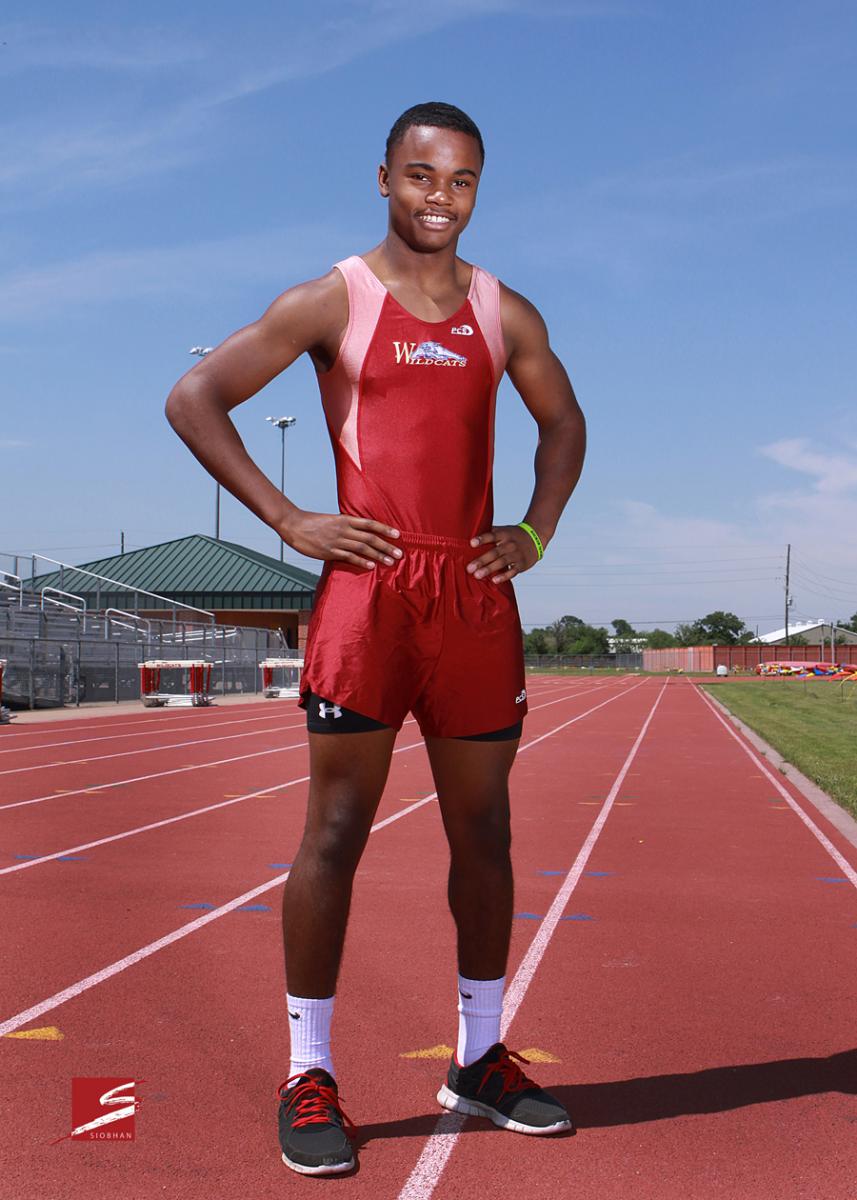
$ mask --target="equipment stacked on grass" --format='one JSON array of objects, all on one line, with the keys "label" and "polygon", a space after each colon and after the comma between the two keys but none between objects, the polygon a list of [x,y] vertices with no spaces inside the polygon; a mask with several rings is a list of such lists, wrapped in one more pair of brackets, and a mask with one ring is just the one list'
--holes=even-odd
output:
[{"label": "equipment stacked on grass", "polygon": [[[145,707],[193,707],[210,705],[213,698],[209,693],[212,664],[203,660],[155,660],[140,663],[141,699]],[[170,672],[168,679],[176,686],[176,690],[162,690],[162,672]]]},{"label": "equipment stacked on grass", "polygon": [[263,693],[266,698],[293,698],[299,695],[300,672],[305,662],[302,658],[266,658],[259,664],[263,674]]}]

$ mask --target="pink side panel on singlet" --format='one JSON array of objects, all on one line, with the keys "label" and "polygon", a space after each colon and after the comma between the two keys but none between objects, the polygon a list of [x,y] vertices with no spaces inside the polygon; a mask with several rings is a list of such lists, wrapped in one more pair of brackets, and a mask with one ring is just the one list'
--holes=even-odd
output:
[{"label": "pink side panel on singlet", "polygon": [[354,256],[334,264],[346,280],[349,314],[348,323],[336,361],[329,371],[318,376],[324,409],[331,435],[357,468],[361,468],[358,437],[359,381],[364,360],[373,336],[386,295],[386,288],[367,270],[362,269],[362,261]]},{"label": "pink side panel on singlet", "polygon": [[505,370],[507,357],[501,322],[499,280],[494,276],[474,265],[469,297],[472,307],[489,350],[494,368],[495,384],[499,384]]}]

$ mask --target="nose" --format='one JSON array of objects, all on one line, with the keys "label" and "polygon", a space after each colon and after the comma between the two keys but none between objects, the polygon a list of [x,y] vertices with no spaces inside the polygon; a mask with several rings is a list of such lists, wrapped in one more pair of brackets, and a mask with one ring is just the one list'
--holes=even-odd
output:
[{"label": "nose", "polygon": [[431,194],[427,195],[427,199],[430,203],[444,205],[448,205],[452,203],[451,197],[442,187],[438,186]]}]

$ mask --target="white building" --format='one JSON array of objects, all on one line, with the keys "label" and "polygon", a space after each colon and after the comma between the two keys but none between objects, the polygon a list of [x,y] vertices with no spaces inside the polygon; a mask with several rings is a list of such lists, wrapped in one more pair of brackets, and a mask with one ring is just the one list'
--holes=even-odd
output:
[{"label": "white building", "polygon": [[[829,645],[835,633],[835,644],[857,644],[857,632],[846,630],[820,618],[813,621],[790,623],[788,632],[790,639],[799,636],[811,645]],[[786,630],[782,628],[761,636],[754,640],[757,644],[778,645],[786,645]]]}]

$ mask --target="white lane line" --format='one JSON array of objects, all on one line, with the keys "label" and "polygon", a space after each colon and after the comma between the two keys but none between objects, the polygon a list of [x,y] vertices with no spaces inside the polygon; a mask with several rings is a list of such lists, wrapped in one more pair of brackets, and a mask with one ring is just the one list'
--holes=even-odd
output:
[{"label": "white lane line", "polygon": [[[0,1024],[0,1038],[4,1036],[110,978],[150,956],[180,940],[206,925],[278,886],[288,879],[290,871],[285,872],[229,901],[225,904],[182,926],[172,932],[98,971]],[[417,801],[371,828],[371,833],[405,816],[426,804],[436,797],[435,793]]]},{"label": "white lane line", "polygon": [[75,795],[95,793],[149,780],[162,778],[182,773],[216,767],[272,754],[280,753],[306,745],[306,741],[210,762],[191,764],[191,765],[101,784],[94,784],[59,793],[52,793],[29,799],[0,805],[0,811],[36,804],[52,800],[63,800]]},{"label": "white lane line", "polygon": [[[33,859],[29,859],[0,869],[0,876],[31,868],[56,859],[136,835],[180,821],[233,805],[247,799],[253,798],[309,780],[309,775],[293,780],[206,806],[86,843],[62,849]],[[543,735],[527,745],[519,748],[519,752],[540,741],[547,735]],[[307,742],[300,742],[281,750],[304,747]],[[397,753],[402,749],[409,749],[424,743],[420,742],[393,751]],[[556,702],[552,701],[535,707],[546,707]],[[581,715],[585,716],[603,705],[598,706]],[[582,718],[577,717],[565,724],[571,724]],[[414,720],[410,719],[404,724],[413,724]],[[262,754],[272,752],[265,750]],[[223,760],[229,762],[234,760]]]},{"label": "white lane line", "polygon": [[[59,727],[56,732],[81,733],[89,730],[118,729],[122,726],[122,731],[97,738],[88,737],[36,746],[21,746],[0,750],[0,754],[22,752],[34,749],[84,742],[116,739],[133,736],[152,736],[163,731],[158,727],[172,725],[178,734],[187,729],[196,729],[206,727],[195,723],[195,718],[185,711],[177,710],[169,716],[153,717],[149,720],[136,720],[132,714],[118,716],[112,722],[100,724],[55,722],[44,723]],[[45,736],[48,731],[40,726],[31,730],[23,729],[4,730],[1,736],[4,744],[15,738]],[[284,707],[275,712],[241,719],[247,721],[283,719],[283,714],[293,710],[299,712],[297,704]],[[221,718],[209,723],[212,727],[234,723],[229,717],[229,709],[218,710],[214,708],[210,714]],[[145,725],[143,732],[130,734],[124,731],[128,728],[138,728]],[[237,712],[246,711],[248,705],[234,706]],[[545,694],[548,688],[541,688],[537,694]],[[555,683],[562,685],[565,681],[558,678]]]},{"label": "white lane line", "polygon": [[[541,923],[506,993],[500,1034],[503,1041],[518,1010],[569,899],[580,878],[628,771],[636,755],[666,688],[664,683],[572,867],[565,878],[548,912]],[[417,1162],[399,1194],[398,1200],[428,1200],[437,1186],[466,1120],[464,1116],[447,1112],[440,1117]]]},{"label": "white lane line", "polygon": [[778,792],[831,857],[853,886],[857,889],[857,872],[798,803],[765,763],[729,724],[698,685],[695,689],[706,705],[726,730]]},{"label": "white lane line", "polygon": [[[112,740],[120,740],[159,735],[169,731],[157,729],[145,732],[120,733],[89,738],[67,739],[62,741],[45,743],[5,749],[0,750],[0,755],[21,754],[32,751]],[[252,717],[233,720],[224,720],[199,724],[192,727],[194,732],[199,729],[212,728],[221,728],[225,726],[261,721],[282,720],[282,714],[275,714],[263,717]],[[174,731],[180,734],[185,732],[188,727]]]},{"label": "white lane line", "polygon": [[[16,728],[12,731],[3,730],[2,739],[4,743],[15,738],[45,736],[49,731],[44,727],[48,725],[55,727],[56,732],[78,733],[90,730],[98,730],[120,728],[134,728],[167,725],[192,728],[195,719],[199,719],[202,714],[200,710],[176,709],[169,715],[152,716],[148,719],[137,720],[134,714],[121,714],[107,722],[95,724],[95,718],[77,721],[76,719],[46,721],[42,724],[36,724],[33,729]],[[214,716],[221,715],[225,721],[231,712],[241,713],[251,706],[248,704],[236,705],[221,709],[215,705],[206,711]]]},{"label": "white lane line", "polygon": [[[310,775],[305,775],[252,792],[235,797],[125,831],[19,863],[0,869],[0,876],[39,865],[61,857],[107,844],[240,803],[246,800],[270,794],[309,781]],[[425,744],[422,741],[394,749],[393,753],[400,753]]]},{"label": "white lane line", "polygon": [[[177,929],[167,935],[73,984],[52,996],[11,1017],[0,1025],[0,1038],[99,984],[213,921],[285,882],[289,875],[287,871]],[[373,825],[369,833],[376,832],[436,799],[438,793],[434,792]],[[547,734],[519,747],[519,754],[540,743]],[[556,727],[551,733],[559,732],[567,726],[568,722]],[[629,693],[623,691],[611,699],[621,698]],[[590,711],[603,707],[601,703]]]},{"label": "white lane line", "polygon": [[[65,799],[70,796],[96,792],[204,768],[223,765],[290,749],[295,746],[286,746],[210,762],[198,763],[163,771],[101,784],[91,784],[59,793],[54,792],[30,799],[0,805],[0,811],[16,808],[58,799]],[[581,692],[570,692],[560,699],[568,699],[584,694]],[[403,725],[415,724],[414,718],[408,718]],[[532,711],[544,706],[536,705],[531,707]],[[301,742],[293,745],[302,747],[307,742]]]},{"label": "white lane line", "polygon": [[[192,740],[143,748],[137,747],[128,750],[102,755],[90,756],[73,760],[62,760],[54,762],[0,770],[0,776],[9,775],[19,775],[40,770],[53,769],[66,766],[100,762],[128,756],[134,757],[192,746],[213,744],[225,740],[235,740],[255,736],[276,736],[280,731],[276,728],[272,728]],[[298,728],[303,726],[300,722],[288,728]]]}]

